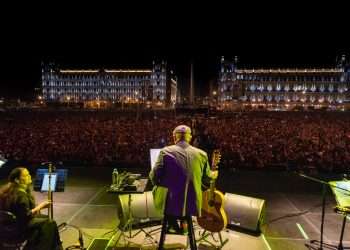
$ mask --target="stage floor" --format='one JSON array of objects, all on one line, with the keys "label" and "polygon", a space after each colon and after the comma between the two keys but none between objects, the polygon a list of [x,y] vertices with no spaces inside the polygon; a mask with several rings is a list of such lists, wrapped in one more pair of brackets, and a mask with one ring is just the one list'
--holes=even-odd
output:
[{"label": "stage floor", "polygon": [[[222,232],[223,237],[230,239],[223,249],[229,250],[242,249],[254,250],[259,249],[288,250],[309,249],[304,245],[314,239],[319,241],[320,235],[322,192],[322,186],[309,180],[302,178],[296,174],[287,172],[239,171],[221,171],[218,181],[218,189],[226,192],[249,196],[266,200],[266,223],[263,227],[263,233],[258,236],[232,230],[226,230]],[[114,234],[113,230],[117,229],[119,222],[117,210],[117,195],[108,193],[107,190],[111,183],[112,168],[77,168],[69,168],[65,192],[59,193],[54,193],[54,217],[59,224],[64,222],[82,229],[84,244],[87,248],[94,239],[103,238],[110,239]],[[334,212],[333,208],[336,204],[330,189],[327,195],[324,235],[324,241],[337,245],[341,230],[342,216]],[[153,239],[147,238],[142,232],[130,240],[137,244],[142,244],[143,249],[155,249],[154,241],[159,239],[159,230],[152,234]],[[72,227],[68,227],[60,233],[64,248],[78,242],[78,231]],[[186,245],[186,236],[167,235],[166,244],[173,244],[178,243]],[[347,223],[343,240],[344,246],[350,246],[350,223]],[[34,192],[37,202],[44,200],[48,195],[44,193]],[[336,180],[339,176],[329,176],[318,176],[326,180]],[[204,247],[202,242],[199,249],[214,249],[209,247]],[[200,230],[197,226],[196,239]],[[1,184],[6,181],[2,177]],[[145,231],[152,230],[148,226]],[[131,170],[135,173],[139,170]]]}]

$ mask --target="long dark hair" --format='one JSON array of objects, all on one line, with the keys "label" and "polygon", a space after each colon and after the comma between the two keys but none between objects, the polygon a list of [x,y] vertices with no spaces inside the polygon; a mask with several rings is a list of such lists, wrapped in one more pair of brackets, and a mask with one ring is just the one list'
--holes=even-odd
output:
[{"label": "long dark hair", "polygon": [[[0,190],[0,209],[5,210],[9,210],[12,204],[16,203],[17,199],[18,190],[20,186],[18,182],[16,182],[16,178],[17,180],[19,179],[22,172],[26,168],[22,167],[18,167],[13,169],[10,173],[8,177],[8,183],[1,187]],[[32,195],[30,186],[28,186],[26,190],[27,193],[30,201],[34,207],[35,201],[33,195]]]}]

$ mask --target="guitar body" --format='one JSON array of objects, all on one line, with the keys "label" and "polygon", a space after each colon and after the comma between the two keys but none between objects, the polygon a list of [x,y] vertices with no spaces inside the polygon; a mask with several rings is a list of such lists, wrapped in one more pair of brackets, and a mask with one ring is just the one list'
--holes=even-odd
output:
[{"label": "guitar body", "polygon": [[224,229],[227,225],[227,217],[224,208],[223,204],[224,200],[224,194],[217,190],[213,191],[212,199],[210,199],[210,190],[208,190],[203,193],[203,206],[201,212],[201,217],[197,217],[198,224],[203,228],[211,232],[219,232]]},{"label": "guitar body", "polygon": [[[215,177],[210,182],[210,187],[207,191],[203,192],[203,199],[201,213],[201,217],[198,217],[197,220],[200,226],[206,230],[212,232],[219,232],[224,229],[227,225],[227,217],[223,207],[224,201],[224,195],[219,191],[215,189]],[[219,150],[214,150],[212,157],[212,170],[217,170],[217,164],[219,163],[221,155]]]}]

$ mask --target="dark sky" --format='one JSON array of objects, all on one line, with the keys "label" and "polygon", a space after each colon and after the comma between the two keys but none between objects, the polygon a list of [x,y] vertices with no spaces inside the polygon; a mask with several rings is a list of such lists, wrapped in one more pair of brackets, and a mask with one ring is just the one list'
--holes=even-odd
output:
[{"label": "dark sky", "polygon": [[189,5],[180,6],[179,10],[174,6],[163,5],[164,11],[158,9],[159,5],[149,8],[136,8],[133,3],[130,9],[123,6],[112,7],[92,5],[91,11],[83,10],[90,5],[79,5],[77,9],[63,5],[46,6],[41,4],[37,14],[32,3],[27,6],[16,6],[12,12],[6,8],[0,22],[0,96],[19,97],[23,98],[33,96],[33,89],[40,86],[40,64],[43,59],[51,59],[67,66],[84,67],[104,66],[119,67],[149,67],[154,57],[165,59],[174,66],[180,81],[180,86],[187,85],[189,78],[189,65],[192,59],[194,63],[196,89],[204,95],[208,92],[208,82],[213,81],[217,78],[220,55],[239,55],[239,67],[301,67],[334,66],[336,57],[344,53],[350,56],[349,26],[347,8],[337,4],[334,9],[330,4],[325,4],[325,10],[333,13],[327,13],[315,8],[313,3],[310,10],[304,5],[285,4],[269,6],[264,1],[261,7],[255,3],[244,8],[229,8],[221,3],[217,4],[223,9],[216,9],[212,3],[208,4],[209,11],[199,11],[197,4],[193,10]]},{"label": "dark sky", "polygon": [[[203,52],[203,55],[172,55],[168,56],[160,55],[155,56],[144,53],[135,53],[131,55],[125,55],[125,53],[109,53],[93,54],[85,53],[78,55],[62,55],[48,56],[20,54],[8,55],[0,58],[1,67],[0,78],[0,97],[18,98],[27,99],[34,95],[34,87],[40,87],[41,71],[41,61],[54,61],[64,68],[97,68],[101,67],[122,68],[151,68],[153,59],[163,59],[167,61],[169,66],[173,68],[177,74],[179,79],[179,84],[183,93],[187,92],[190,74],[190,66],[191,60],[194,64],[195,86],[196,94],[207,95],[209,91],[209,82],[215,82],[218,74],[221,56],[209,55]],[[227,59],[234,58],[234,54],[238,55],[239,67],[253,68],[266,67],[335,67],[336,57],[345,53],[349,59],[350,55],[349,50],[334,50],[318,53],[308,54],[303,51],[302,53],[287,53],[276,51],[272,53],[267,52],[261,53],[239,54],[239,51],[229,52],[233,56],[225,55]]]}]

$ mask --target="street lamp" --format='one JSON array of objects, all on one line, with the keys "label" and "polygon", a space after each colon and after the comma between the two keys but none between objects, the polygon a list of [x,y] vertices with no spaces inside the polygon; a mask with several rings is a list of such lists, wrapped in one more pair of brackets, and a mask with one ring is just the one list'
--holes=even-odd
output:
[{"label": "street lamp", "polygon": [[139,104],[138,91],[135,91],[136,101],[137,105],[136,120],[140,119],[139,118]]},{"label": "street lamp", "polygon": [[66,100],[69,108],[70,105],[71,96],[70,98],[70,96],[66,96]]},{"label": "street lamp", "polygon": [[217,92],[214,90],[212,93],[213,97],[212,102],[213,103],[216,105],[216,98]]}]

